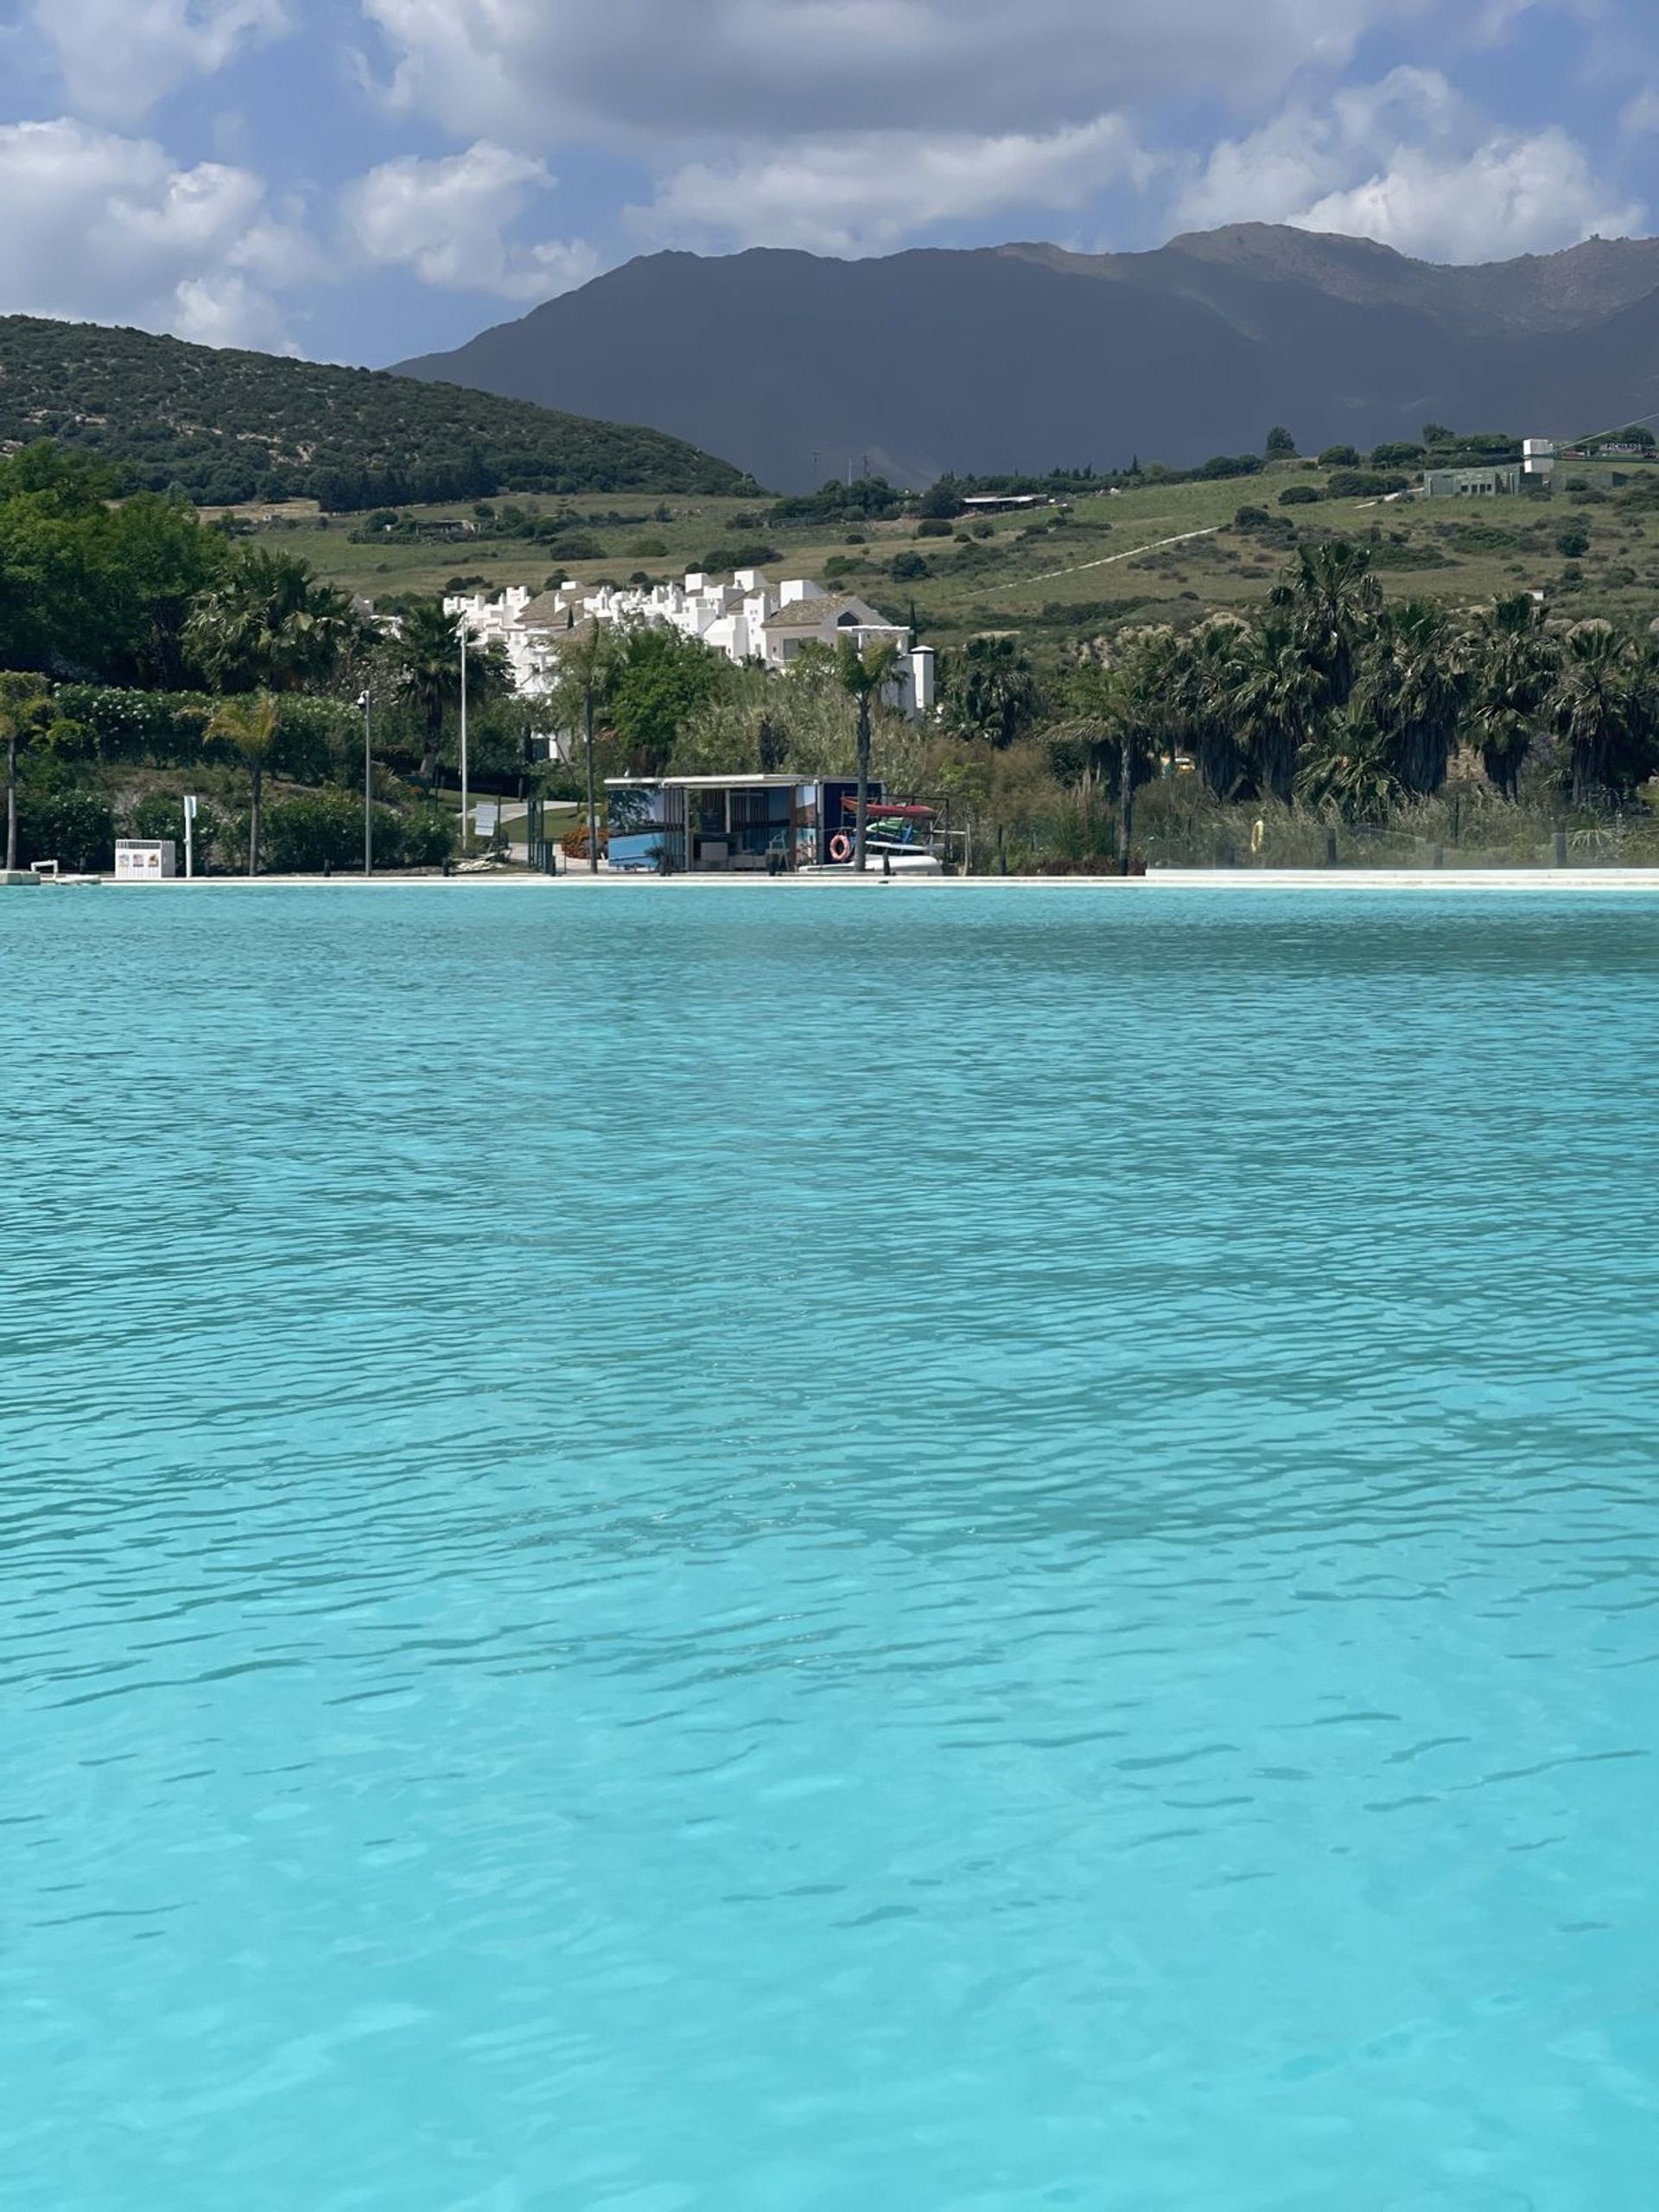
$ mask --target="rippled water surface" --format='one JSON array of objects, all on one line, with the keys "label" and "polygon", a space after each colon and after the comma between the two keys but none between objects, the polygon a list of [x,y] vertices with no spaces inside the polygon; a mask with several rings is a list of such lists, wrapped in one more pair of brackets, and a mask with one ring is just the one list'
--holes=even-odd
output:
[{"label": "rippled water surface", "polygon": [[0,1687],[0,2203],[36,2212],[1644,2212],[1659,2169],[1659,1589],[1655,1434],[1659,1412],[1659,903],[1633,898],[664,887],[544,892],[459,887],[34,893],[0,913],[5,1141]]}]

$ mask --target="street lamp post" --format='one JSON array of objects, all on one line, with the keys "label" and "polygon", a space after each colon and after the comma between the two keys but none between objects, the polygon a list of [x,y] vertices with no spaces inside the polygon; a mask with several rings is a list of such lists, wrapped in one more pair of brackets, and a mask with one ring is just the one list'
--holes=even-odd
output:
[{"label": "street lamp post", "polygon": [[364,789],[364,872],[366,878],[372,874],[372,694],[365,688],[358,702],[363,712],[365,753]]},{"label": "street lamp post", "polygon": [[470,856],[471,848],[469,799],[467,701],[467,626],[463,615],[459,628],[461,669],[460,733],[460,766],[461,806],[461,836],[463,857]]}]

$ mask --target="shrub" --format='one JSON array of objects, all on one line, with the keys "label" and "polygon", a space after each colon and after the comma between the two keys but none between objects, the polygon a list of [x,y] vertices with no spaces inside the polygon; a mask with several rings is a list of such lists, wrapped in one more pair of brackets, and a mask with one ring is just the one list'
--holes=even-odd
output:
[{"label": "shrub", "polygon": [[1590,541],[1588,531],[1580,524],[1569,524],[1558,531],[1554,541],[1556,551],[1567,561],[1580,561],[1589,550]]},{"label": "shrub", "polygon": [[1426,458],[1425,447],[1408,441],[1377,445],[1370,451],[1370,462],[1372,468],[1387,469],[1414,466]]},{"label": "shrub", "polygon": [[915,534],[918,538],[948,538],[953,535],[951,521],[944,518],[930,517],[923,519],[918,524]]},{"label": "shrub", "polygon": [[895,582],[912,582],[923,580],[931,573],[927,561],[920,554],[906,551],[896,555],[891,562],[889,572]]},{"label": "shrub", "polygon": [[1459,523],[1439,524],[1438,534],[1459,550],[1474,553],[1518,550],[1520,543],[1514,532],[1496,524],[1478,522]]},{"label": "shrub", "polygon": [[1408,490],[1409,480],[1402,475],[1381,474],[1369,471],[1344,469],[1333,472],[1327,481],[1327,494],[1333,499],[1355,498],[1380,498]]},{"label": "shrub", "polygon": [[[423,804],[403,815],[391,815],[391,821],[397,830],[397,858],[389,852],[386,864],[415,867],[437,867],[455,850],[457,841],[455,827],[450,817],[439,806]],[[376,810],[377,843],[380,834],[379,821],[383,810]]]},{"label": "shrub", "polygon": [[939,480],[925,493],[916,510],[923,518],[951,520],[962,512],[962,504],[951,479],[945,477]]},{"label": "shrub", "polygon": [[322,872],[327,868],[346,868],[361,863],[363,836],[361,801],[343,791],[333,789],[270,801],[262,812],[262,866],[274,874]]},{"label": "shrub", "polygon": [[632,556],[639,559],[662,559],[667,556],[669,550],[665,540],[655,536],[645,536],[635,540],[628,549]]},{"label": "shrub", "polygon": [[1282,505],[1300,505],[1318,503],[1324,496],[1319,489],[1313,485],[1294,485],[1279,493],[1279,503]]},{"label": "shrub", "polygon": [[1261,505],[1245,505],[1236,509],[1233,526],[1242,531],[1259,530],[1268,525],[1272,519],[1268,511]]},{"label": "shrub", "polygon": [[154,693],[74,683],[60,687],[57,703],[64,715],[92,732],[96,757],[104,760],[170,766],[200,759],[204,732],[213,702],[203,696]]},{"label": "shrub", "polygon": [[1318,456],[1319,465],[1327,468],[1340,467],[1357,467],[1361,461],[1360,453],[1352,446],[1346,444],[1336,444],[1324,449]]},{"label": "shrub", "polygon": [[[340,787],[325,788],[272,801],[264,808],[262,836],[263,866],[273,873],[321,873],[330,869],[355,870],[362,867],[363,822],[361,797]],[[377,868],[437,865],[454,849],[454,825],[441,809],[426,804],[406,814],[378,803],[372,809],[374,859]]]},{"label": "shrub", "polygon": [[22,785],[18,793],[20,861],[26,867],[35,861],[55,861],[66,873],[100,873],[113,868],[114,823],[110,803],[95,792],[71,786]]},{"label": "shrub", "polygon": [[544,549],[551,556],[570,562],[599,560],[606,557],[606,550],[601,541],[592,534],[578,531],[556,531],[550,533],[544,541]]},{"label": "shrub", "polygon": [[776,549],[759,541],[746,541],[716,547],[705,556],[702,565],[706,573],[716,574],[744,569],[760,568],[775,562],[780,557]]},{"label": "shrub", "polygon": [[[141,838],[172,840],[175,845],[177,863],[181,874],[184,870],[187,843],[182,799],[175,793],[156,791],[146,796],[131,810],[122,834]],[[205,873],[230,836],[231,823],[220,810],[204,801],[199,802],[192,841],[195,869]]]}]

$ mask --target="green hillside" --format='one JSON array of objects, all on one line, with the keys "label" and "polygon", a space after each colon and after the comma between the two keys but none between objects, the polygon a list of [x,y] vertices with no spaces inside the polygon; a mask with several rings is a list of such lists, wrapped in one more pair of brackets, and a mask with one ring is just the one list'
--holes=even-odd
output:
[{"label": "green hillside", "polygon": [[208,348],[135,330],[14,316],[0,318],[0,448],[48,438],[121,465],[134,489],[181,488],[200,505],[313,497],[334,512],[407,502],[477,499],[511,490],[565,495],[617,492],[715,495],[742,491],[747,481],[735,467],[653,429],[594,420],[440,384],[247,352]]}]

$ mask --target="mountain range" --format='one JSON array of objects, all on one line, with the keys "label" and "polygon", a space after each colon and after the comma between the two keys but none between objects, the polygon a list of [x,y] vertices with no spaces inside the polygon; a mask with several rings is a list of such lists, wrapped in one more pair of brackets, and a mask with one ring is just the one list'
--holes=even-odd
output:
[{"label": "mountain range", "polygon": [[1036,243],[845,261],[768,248],[716,258],[671,251],[638,258],[452,351],[402,363],[399,372],[574,411],[643,423],[727,458],[776,489],[799,490],[852,467],[920,485],[947,471],[979,474],[1126,465],[1135,457],[1189,466],[1220,451],[1259,450],[1269,425],[1285,423],[1306,450],[1416,436],[1424,421],[1571,439],[1659,410],[1659,239],[1592,239],[1563,252],[1465,268],[1427,264],[1366,239],[1249,223],[1180,237],[1154,251],[1091,255]]}]

